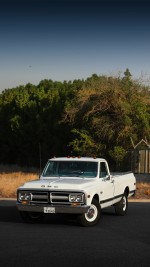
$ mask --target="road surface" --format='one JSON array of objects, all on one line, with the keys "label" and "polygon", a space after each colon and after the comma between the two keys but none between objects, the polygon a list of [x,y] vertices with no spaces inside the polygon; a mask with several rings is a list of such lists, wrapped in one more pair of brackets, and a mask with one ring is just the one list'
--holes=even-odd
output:
[{"label": "road surface", "polygon": [[58,267],[78,267],[82,266],[101,267],[128,267],[132,266],[141,267],[150,267],[150,203],[129,203],[128,213],[125,217],[116,216],[113,207],[103,210],[102,218],[98,225],[94,227],[88,227],[86,228],[79,226],[74,218],[69,218],[62,215],[49,215],[41,224],[26,224],[22,222],[17,211],[14,200],[0,200],[0,266],[3,267]]}]

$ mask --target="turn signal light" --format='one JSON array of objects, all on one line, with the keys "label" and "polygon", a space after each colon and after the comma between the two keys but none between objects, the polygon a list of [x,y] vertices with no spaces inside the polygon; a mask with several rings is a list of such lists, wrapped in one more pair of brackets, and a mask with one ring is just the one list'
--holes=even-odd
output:
[{"label": "turn signal light", "polygon": [[80,206],[80,203],[71,203],[71,206]]},{"label": "turn signal light", "polygon": [[24,205],[27,205],[28,203],[28,201],[27,200],[23,200],[21,203]]}]

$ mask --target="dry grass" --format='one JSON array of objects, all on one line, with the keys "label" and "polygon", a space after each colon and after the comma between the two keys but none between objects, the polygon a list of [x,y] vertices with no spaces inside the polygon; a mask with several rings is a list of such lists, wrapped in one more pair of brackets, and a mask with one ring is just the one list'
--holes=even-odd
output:
[{"label": "dry grass", "polygon": [[16,192],[17,188],[26,182],[32,180],[38,179],[38,174],[36,173],[32,173],[18,172],[14,172],[8,173],[2,172],[4,173],[0,173],[0,197],[3,198],[7,198],[16,197]]},{"label": "dry grass", "polygon": [[137,182],[137,185],[135,198],[140,199],[140,198],[143,199],[150,199],[150,183],[146,182]]},{"label": "dry grass", "polygon": [[[17,188],[26,182],[31,180],[35,180],[38,179],[38,173],[34,172],[29,173],[21,171],[17,171],[13,172],[0,172],[0,198],[11,198],[15,197],[16,199],[16,192]],[[136,194],[134,198],[138,199],[142,198],[143,199],[150,199],[150,183],[142,182],[137,182],[137,187]]]}]

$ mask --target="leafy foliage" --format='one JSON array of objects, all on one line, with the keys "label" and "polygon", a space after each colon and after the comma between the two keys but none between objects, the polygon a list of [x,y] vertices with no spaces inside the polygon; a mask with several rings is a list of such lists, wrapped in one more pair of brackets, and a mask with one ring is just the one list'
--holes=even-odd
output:
[{"label": "leafy foliage", "polygon": [[131,146],[131,138],[135,143],[141,139],[150,135],[150,97],[149,88],[133,80],[128,68],[124,73],[124,77],[115,77],[99,76],[95,74],[85,80],[79,80],[59,82],[54,82],[51,80],[43,80],[37,86],[30,84],[6,90],[0,94],[0,159],[2,163],[13,163],[22,165],[35,166],[39,165],[39,158],[42,158],[42,165],[44,165],[48,158],[54,156],[68,155],[71,152],[76,155],[89,156],[94,155],[106,157],[117,163],[123,161],[126,156],[126,152]]}]

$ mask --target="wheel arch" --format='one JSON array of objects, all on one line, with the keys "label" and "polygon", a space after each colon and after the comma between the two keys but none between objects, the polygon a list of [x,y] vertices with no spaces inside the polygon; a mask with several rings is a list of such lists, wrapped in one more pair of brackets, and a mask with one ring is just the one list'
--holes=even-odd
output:
[{"label": "wheel arch", "polygon": [[95,194],[92,199],[93,200],[94,199],[98,201],[99,203],[99,198],[98,194]]},{"label": "wheel arch", "polygon": [[124,193],[128,198],[129,192],[129,187],[127,186],[124,191]]}]

